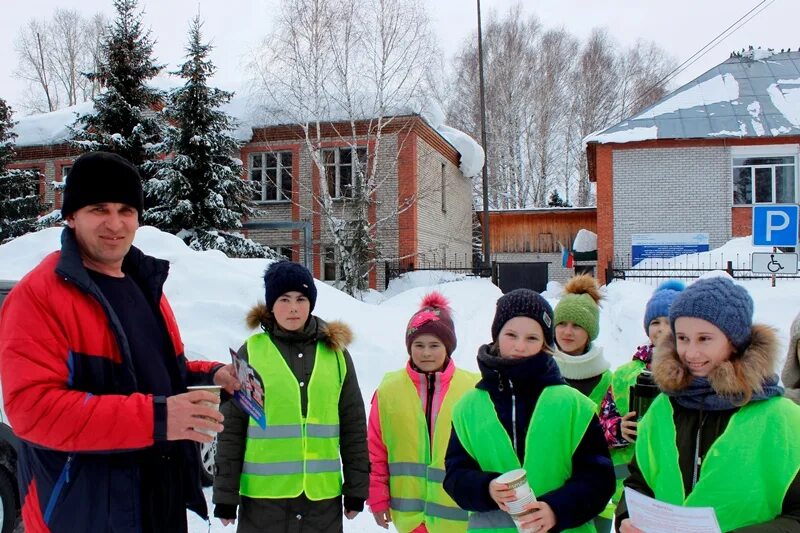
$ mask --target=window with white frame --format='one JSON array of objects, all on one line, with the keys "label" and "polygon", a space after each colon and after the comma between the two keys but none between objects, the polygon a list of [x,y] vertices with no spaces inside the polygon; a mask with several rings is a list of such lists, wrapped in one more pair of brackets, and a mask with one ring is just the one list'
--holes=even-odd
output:
[{"label": "window with white frame", "polygon": [[733,157],[733,201],[735,205],[770,203],[796,203],[796,156],[764,156],[762,157]]},{"label": "window with white frame", "polygon": [[323,280],[328,281],[333,281],[337,280],[336,255],[334,246],[324,246],[323,267]]},{"label": "window with white frame", "polygon": [[253,199],[258,202],[285,201],[291,200],[292,190],[292,152],[288,151],[256,153],[250,155],[250,178],[253,189]]},{"label": "window with white frame", "polygon": [[353,198],[354,180],[360,179],[365,175],[367,166],[367,148],[339,147],[331,149],[324,149],[322,153],[329,193],[332,198]]},{"label": "window with white frame", "polygon": [[70,171],[71,171],[72,165],[63,165],[61,168],[61,182],[65,181]]}]

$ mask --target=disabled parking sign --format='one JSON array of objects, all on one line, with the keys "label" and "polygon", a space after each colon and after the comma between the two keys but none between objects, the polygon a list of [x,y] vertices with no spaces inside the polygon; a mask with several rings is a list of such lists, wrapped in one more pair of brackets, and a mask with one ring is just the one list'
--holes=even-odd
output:
[{"label": "disabled parking sign", "polygon": [[798,221],[800,217],[800,206],[793,204],[771,204],[767,205],[757,205],[753,207],[752,226],[753,246],[780,246],[795,247],[798,243]]}]

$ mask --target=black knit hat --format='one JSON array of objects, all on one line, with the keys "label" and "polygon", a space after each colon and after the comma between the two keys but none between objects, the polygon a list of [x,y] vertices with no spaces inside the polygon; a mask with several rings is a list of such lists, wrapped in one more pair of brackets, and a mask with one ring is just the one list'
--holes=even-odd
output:
[{"label": "black knit hat", "polygon": [[270,264],[264,274],[266,306],[271,311],[276,300],[282,295],[288,292],[295,291],[302,293],[310,300],[310,311],[313,311],[317,295],[317,291],[313,277],[307,268],[300,264],[288,261],[278,261]]},{"label": "black knit hat", "polygon": [[516,289],[497,299],[496,311],[491,330],[493,341],[496,342],[500,331],[507,321],[519,316],[529,317],[539,323],[543,330],[546,346],[553,346],[553,311],[548,301],[535,291],[527,289]]},{"label": "black knit hat", "polygon": [[63,194],[63,202],[61,210],[63,219],[86,206],[99,203],[112,202],[122,203],[135,208],[141,221],[144,207],[141,179],[137,168],[127,160],[116,154],[105,152],[89,152],[77,158],[68,174]]}]

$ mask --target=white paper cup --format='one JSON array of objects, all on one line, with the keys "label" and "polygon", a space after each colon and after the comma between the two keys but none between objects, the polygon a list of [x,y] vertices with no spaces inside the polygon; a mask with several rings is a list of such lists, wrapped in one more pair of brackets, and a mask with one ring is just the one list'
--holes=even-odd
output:
[{"label": "white paper cup", "polygon": [[511,517],[519,533],[533,533],[536,531],[535,528],[524,528],[520,525],[522,517],[530,513],[532,511],[526,511],[521,513],[515,514],[511,514]]},{"label": "white paper cup", "polygon": [[[219,400],[222,387],[218,385],[202,385],[200,386],[191,386],[187,387],[188,391],[202,390],[205,391],[210,392],[216,395]],[[219,410],[220,404],[208,401],[201,401],[200,404],[206,406]],[[215,431],[202,429],[196,429],[198,432],[213,436],[217,434]],[[202,417],[208,420],[216,423],[218,420],[208,417]]]},{"label": "white paper cup", "polygon": [[520,533],[528,533],[530,530],[519,527],[519,519],[530,512],[524,509],[525,505],[537,501],[527,481],[527,472],[523,469],[516,469],[511,471],[507,472],[496,478],[496,482],[505,484],[510,488],[514,489],[516,499],[506,503],[510,515]]}]

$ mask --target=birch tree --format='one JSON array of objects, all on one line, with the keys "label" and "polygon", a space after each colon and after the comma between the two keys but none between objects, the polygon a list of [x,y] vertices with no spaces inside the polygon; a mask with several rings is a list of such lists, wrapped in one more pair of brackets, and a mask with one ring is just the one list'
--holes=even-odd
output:
[{"label": "birch tree", "polygon": [[95,95],[99,86],[97,82],[89,79],[85,73],[94,71],[99,63],[101,41],[106,31],[107,21],[101,13],[87,19],[76,10],[57,8],[49,19],[32,18],[20,29],[15,40],[15,49],[18,59],[16,74],[29,83],[29,92],[22,106],[30,112],[48,112],[89,100]]},{"label": "birch tree", "polygon": [[[385,133],[398,114],[405,114],[418,107],[427,86],[426,70],[436,56],[428,19],[422,4],[416,0],[283,0],[276,32],[264,39],[260,58],[252,64],[268,121],[276,123],[287,122],[299,125],[319,180],[313,196],[313,210],[321,216],[341,273],[343,291],[354,294],[367,287],[369,270],[373,269],[380,253],[375,238],[377,227],[399,214],[406,206],[387,211],[377,204],[378,193],[396,170],[397,160],[388,161],[380,155]],[[322,129],[337,125],[336,136],[343,146],[333,149],[325,149]],[[349,176],[340,175],[340,167],[348,167]],[[369,214],[373,206],[378,214],[372,221]]]}]

